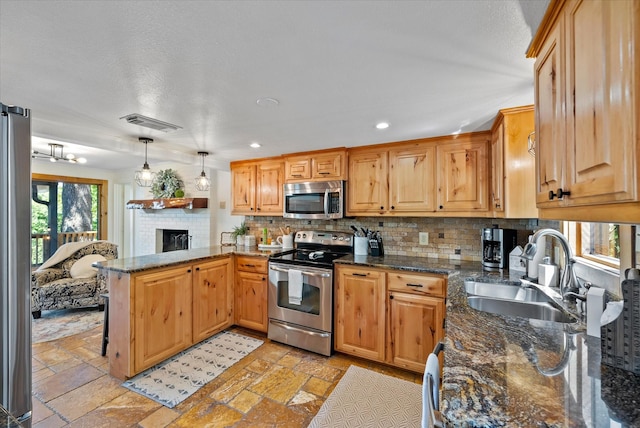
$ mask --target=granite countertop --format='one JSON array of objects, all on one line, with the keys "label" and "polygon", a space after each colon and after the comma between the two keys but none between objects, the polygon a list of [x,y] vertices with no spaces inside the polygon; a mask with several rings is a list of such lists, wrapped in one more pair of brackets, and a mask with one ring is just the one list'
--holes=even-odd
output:
[{"label": "granite countertop", "polygon": [[600,364],[600,338],[585,335],[583,324],[566,324],[495,315],[475,310],[468,306],[464,284],[464,279],[481,277],[486,281],[504,282],[513,280],[508,274],[484,272],[479,262],[452,263],[445,260],[397,256],[372,257],[368,256],[355,256],[338,259],[335,264],[350,264],[428,273],[448,274],[448,282],[444,362],[441,397],[441,410],[447,425],[455,427],[587,427],[618,426],[627,427],[640,426],[640,397],[636,396],[640,388],[640,377],[629,372]]},{"label": "granite countertop", "polygon": [[103,270],[129,273],[133,273],[153,269],[169,267],[190,262],[195,262],[229,256],[235,254],[251,256],[268,257],[272,254],[280,252],[282,250],[260,250],[256,247],[228,246],[212,246],[207,247],[153,254],[94,263],[95,266]]}]

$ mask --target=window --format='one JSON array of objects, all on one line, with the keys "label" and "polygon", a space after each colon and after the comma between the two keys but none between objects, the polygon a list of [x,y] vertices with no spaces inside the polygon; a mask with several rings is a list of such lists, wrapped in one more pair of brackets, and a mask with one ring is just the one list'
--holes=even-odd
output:
[{"label": "window", "polygon": [[615,224],[603,223],[575,223],[576,238],[575,241],[575,249],[576,255],[592,261],[612,267],[620,268],[620,226]]},{"label": "window", "polygon": [[103,239],[106,235],[106,181],[101,180],[33,174],[32,181],[32,234],[31,238],[32,254],[32,265],[37,266],[53,254],[60,245],[69,242]]}]

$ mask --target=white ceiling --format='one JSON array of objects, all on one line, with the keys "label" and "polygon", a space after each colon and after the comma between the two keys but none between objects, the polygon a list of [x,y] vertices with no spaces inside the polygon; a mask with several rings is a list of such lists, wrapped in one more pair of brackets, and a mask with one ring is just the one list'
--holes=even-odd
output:
[{"label": "white ceiling", "polygon": [[[88,158],[87,166],[116,169],[140,167],[145,149],[137,137],[146,136],[156,140],[149,147],[149,162],[167,160],[200,165],[196,151],[208,150],[207,167],[227,170],[229,161],[341,146],[347,147],[489,129],[498,109],[533,103],[532,61],[524,56],[549,0],[355,1],[54,1],[0,0],[0,101],[32,109],[34,148],[46,152],[49,140],[74,145],[64,149]],[[128,124],[122,117],[135,112],[183,127],[178,131],[166,133]],[[278,107],[262,107],[255,101],[266,96],[279,100]],[[374,127],[378,121],[389,121],[391,127],[381,132]],[[260,149],[248,148],[251,141],[263,144]]]}]

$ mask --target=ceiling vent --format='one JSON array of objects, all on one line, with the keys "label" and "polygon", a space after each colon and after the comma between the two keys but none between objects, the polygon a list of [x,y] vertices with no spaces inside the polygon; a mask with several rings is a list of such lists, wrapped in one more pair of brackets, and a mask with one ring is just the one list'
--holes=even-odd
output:
[{"label": "ceiling vent", "polygon": [[120,118],[121,119],[125,119],[128,123],[145,127],[165,132],[176,131],[174,130],[183,129],[179,126],[175,125],[152,118],[147,117],[139,114],[130,114]]}]

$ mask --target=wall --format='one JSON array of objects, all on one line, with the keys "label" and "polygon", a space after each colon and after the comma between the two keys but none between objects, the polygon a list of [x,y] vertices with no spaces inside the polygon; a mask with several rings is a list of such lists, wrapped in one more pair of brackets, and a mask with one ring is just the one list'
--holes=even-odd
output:
[{"label": "wall", "polygon": [[[279,227],[290,226],[293,231],[305,230],[350,231],[350,225],[381,231],[386,255],[403,255],[420,257],[443,258],[452,260],[481,261],[481,229],[497,224],[501,228],[517,229],[517,243],[522,246],[526,244],[528,236],[535,230],[548,227],[558,229],[560,225],[557,221],[521,220],[485,219],[453,218],[424,218],[413,217],[395,218],[373,217],[333,220],[292,220],[279,217],[247,217],[246,222],[250,229],[250,233],[256,236],[258,243],[262,236],[262,228],[267,227],[272,237],[280,235]],[[418,244],[418,232],[429,232],[429,244],[423,247]]]}]

